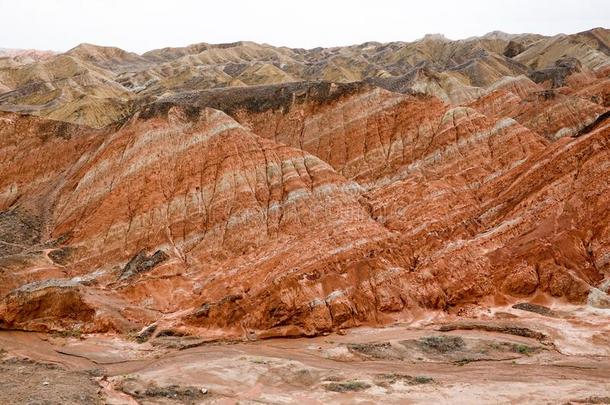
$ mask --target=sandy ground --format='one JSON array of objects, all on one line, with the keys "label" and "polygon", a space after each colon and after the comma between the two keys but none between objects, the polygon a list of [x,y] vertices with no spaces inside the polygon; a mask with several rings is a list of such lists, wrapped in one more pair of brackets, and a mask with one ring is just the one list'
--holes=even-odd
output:
[{"label": "sandy ground", "polygon": [[204,343],[201,339],[182,336],[163,336],[139,343],[125,336],[92,335],[68,338],[41,334],[11,331],[0,331],[0,404],[137,404],[262,403],[345,404],[358,403],[521,404],[610,403],[610,311],[571,307],[563,307],[544,314],[510,308],[491,310],[469,318],[438,317],[407,324],[397,324],[381,328],[362,327],[335,334],[306,339],[278,339],[249,342]]}]

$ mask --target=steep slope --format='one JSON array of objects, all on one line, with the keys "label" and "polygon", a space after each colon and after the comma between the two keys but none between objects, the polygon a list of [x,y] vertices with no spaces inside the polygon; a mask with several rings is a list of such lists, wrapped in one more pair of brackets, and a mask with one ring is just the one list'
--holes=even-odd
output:
[{"label": "steep slope", "polygon": [[[491,295],[495,305],[505,303],[503,295],[522,296],[545,292],[553,296],[564,296],[573,302],[583,302],[596,295],[596,289],[608,272],[607,254],[608,250],[607,191],[608,166],[602,163],[608,160],[608,137],[610,129],[607,124],[595,131],[576,139],[565,138],[545,149],[543,140],[522,129],[512,135],[504,129],[490,138],[488,162],[482,166],[473,155],[477,153],[473,143],[450,171],[431,163],[428,170],[372,192],[373,212],[378,212],[390,230],[402,232],[405,242],[417,247],[416,268],[440,282],[447,295],[447,304],[451,306],[469,299]],[[501,124],[520,128],[514,121],[506,120]],[[510,150],[511,142],[502,137],[514,138],[515,146]]]},{"label": "steep slope", "polygon": [[[227,294],[249,288],[248,280],[221,286],[209,282],[241,267],[254,288],[256,278],[270,278],[270,271],[283,272],[276,264],[305,263],[302,249],[309,244],[310,266],[320,270],[336,259],[337,249],[344,244],[344,255],[348,257],[388,238],[387,231],[370,218],[356,200],[357,185],[346,181],[323,162],[300,151],[259,138],[219,111],[205,109],[193,122],[181,109],[172,109],[167,118],[132,122],[91,151],[88,159],[55,182],[56,193],[38,197],[53,208],[39,219],[39,228],[49,229],[47,241],[37,238],[32,245],[53,241],[42,254],[49,262],[41,279],[60,273],[64,276],[49,288],[69,288],[73,297],[89,302],[99,287],[81,289],[73,277],[113,286],[114,293],[140,304],[164,312],[192,306],[199,296],[223,298]],[[31,313],[12,319],[9,315],[14,304],[25,305],[24,292],[40,293],[34,284],[29,290],[21,288],[8,295],[3,305],[5,326],[39,327],[38,317]],[[126,276],[124,265],[143,251],[159,252],[161,267],[137,282],[139,270]],[[102,319],[87,318],[88,328],[103,330],[111,325],[116,328],[124,321],[105,320],[103,307],[94,308]],[[16,215],[26,209],[17,197],[5,215]],[[24,262],[42,260],[39,252],[22,253]],[[18,275],[12,270],[3,289],[25,281],[12,282]],[[16,257],[8,251],[3,262],[9,265]],[[285,287],[275,293],[284,293]]]},{"label": "steep slope", "polygon": [[[19,253],[19,260],[10,252],[3,260],[7,287],[38,279],[47,281],[20,287],[7,294],[0,306],[4,326],[31,329],[86,327],[88,331],[127,330],[155,321],[195,333],[233,336],[252,332],[262,336],[317,334],[334,328],[389,321],[399,312],[460,307],[470,303],[504,303],[514,297],[549,294],[580,304],[604,295],[598,288],[608,272],[607,192],[608,124],[603,122],[591,132],[550,145],[546,139],[508,118],[494,121],[467,107],[450,108],[435,100],[399,95],[366,86],[346,89],[338,93],[314,86],[302,103],[247,110],[248,101],[224,107],[273,142],[257,136],[220,111],[199,107],[152,108],[103,140],[54,183],[55,194],[38,197],[53,208],[39,219],[48,236],[28,243],[45,247]],[[18,311],[14,308],[55,301],[66,303],[47,312]],[[25,208],[20,197],[13,198],[6,215],[20,216]],[[70,318],[65,311],[75,304],[87,309],[87,318]],[[351,154],[343,155],[343,145],[354,145]],[[32,279],[32,266],[40,267],[45,264]]]},{"label": "steep slope", "polygon": [[516,60],[534,69],[544,68],[553,64],[556,60],[566,56],[576,58],[586,67],[595,71],[602,71],[607,70],[609,66],[610,44],[610,30],[603,28],[596,28],[591,30],[572,35],[561,34],[554,37],[542,39],[532,45],[527,49],[515,57]]},{"label": "steep slope", "polygon": [[112,73],[66,54],[62,54],[39,62],[0,69],[0,83],[12,90],[0,95],[0,110],[18,112],[43,116],[58,120],[97,127],[102,127],[124,118],[128,113],[131,96],[128,90],[114,81]]},{"label": "steep slope", "polygon": [[435,310],[461,315],[476,306],[498,306],[524,300],[610,307],[608,292],[610,273],[610,128],[607,29],[596,29],[582,33],[550,37],[493,33],[456,42],[435,34],[410,43],[368,43],[346,47],[295,49],[245,42],[160,49],[138,55],[115,48],[83,44],[63,54],[25,63],[11,56],[0,60],[0,228],[0,329],[134,333],[153,323],[153,329],[218,338],[315,335],[346,327],[409,320]]}]

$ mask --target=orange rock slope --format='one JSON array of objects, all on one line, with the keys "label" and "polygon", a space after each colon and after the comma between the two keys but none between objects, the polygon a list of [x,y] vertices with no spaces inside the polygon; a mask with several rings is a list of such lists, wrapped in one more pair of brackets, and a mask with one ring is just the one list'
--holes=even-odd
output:
[{"label": "orange rock slope", "polygon": [[[0,115],[0,328],[30,330],[80,330],[85,332],[136,331],[151,324],[204,336],[247,337],[313,335],[341,328],[413,318],[428,310],[458,312],[472,305],[502,305],[524,297],[538,302],[553,299],[584,305],[610,307],[610,129],[607,73],[571,62],[559,61],[542,74],[505,76],[463,103],[450,103],[427,93],[390,91],[372,82],[304,82],[181,93],[135,102],[131,116],[100,129],[11,112]],[[143,63],[136,54],[128,62]]]}]

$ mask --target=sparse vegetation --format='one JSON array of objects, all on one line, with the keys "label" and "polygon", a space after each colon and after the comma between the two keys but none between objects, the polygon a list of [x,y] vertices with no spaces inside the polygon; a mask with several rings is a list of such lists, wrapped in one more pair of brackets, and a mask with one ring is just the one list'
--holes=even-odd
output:
[{"label": "sparse vegetation", "polygon": [[513,352],[529,356],[537,351],[537,349],[533,347],[525,345],[526,344],[515,344],[511,347]]},{"label": "sparse vegetation", "polygon": [[361,353],[368,354],[376,351],[380,349],[387,349],[391,347],[390,343],[385,342],[383,343],[367,343],[349,344],[348,347],[350,349]]},{"label": "sparse vegetation", "polygon": [[434,382],[434,379],[430,377],[424,376],[416,376],[414,379],[415,383],[418,384],[425,384]]},{"label": "sparse vegetation", "polygon": [[547,339],[546,335],[540,332],[528,328],[515,326],[514,325],[490,324],[478,322],[459,322],[455,323],[442,325],[438,330],[442,332],[447,332],[457,330],[479,330],[489,332],[502,333],[536,339],[542,341]]},{"label": "sparse vegetation", "polygon": [[421,348],[427,351],[433,351],[441,353],[447,353],[456,351],[460,350],[465,347],[465,342],[461,337],[457,336],[427,336],[419,339],[418,343]]},{"label": "sparse vegetation", "polygon": [[394,384],[398,382],[402,382],[409,385],[415,385],[426,384],[434,382],[433,378],[426,376],[413,376],[405,374],[395,373],[386,373],[376,375],[377,385],[383,386],[389,384]]},{"label": "sparse vegetation", "polygon": [[367,356],[372,358],[379,359],[401,359],[402,355],[394,350],[389,342],[373,342],[369,343],[362,343],[354,344],[356,343],[348,344],[347,346],[350,352]]},{"label": "sparse vegetation", "polygon": [[171,385],[167,387],[153,387],[149,388],[144,392],[144,396],[151,397],[160,397],[177,398],[194,397],[199,396],[202,392],[198,389],[194,387],[181,387],[177,385]]},{"label": "sparse vegetation", "polygon": [[158,386],[153,383],[145,383],[144,381],[134,378],[125,379],[121,382],[120,387],[121,391],[130,396],[137,399],[152,398],[169,398],[180,401],[180,403],[193,403],[193,400],[200,398],[208,393],[208,389],[202,387],[200,388],[192,386],[182,386],[174,384],[165,386]]},{"label": "sparse vegetation", "polygon": [[329,391],[338,392],[363,391],[371,387],[371,385],[365,382],[354,380],[338,382],[332,382],[325,385],[325,389]]}]

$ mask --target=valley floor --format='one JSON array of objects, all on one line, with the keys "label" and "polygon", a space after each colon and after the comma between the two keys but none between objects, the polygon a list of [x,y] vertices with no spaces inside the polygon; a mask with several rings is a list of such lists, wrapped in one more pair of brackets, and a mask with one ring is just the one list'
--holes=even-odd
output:
[{"label": "valley floor", "polygon": [[159,336],[140,344],[131,337],[102,335],[65,336],[9,331],[0,331],[0,403],[23,404],[105,403],[109,404],[288,403],[382,403],[521,404],[610,403],[610,334],[609,311],[578,307],[549,308],[528,304],[517,309],[512,307],[475,311],[467,317],[434,316],[407,324],[398,323],[384,328],[361,327],[315,338],[279,339],[245,342],[208,342],[190,336]]}]

